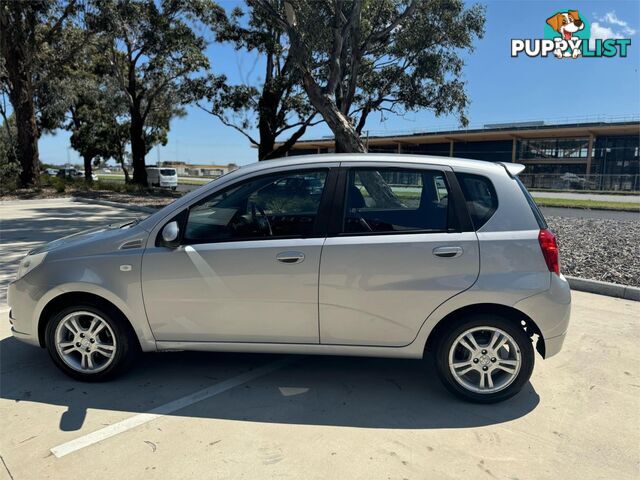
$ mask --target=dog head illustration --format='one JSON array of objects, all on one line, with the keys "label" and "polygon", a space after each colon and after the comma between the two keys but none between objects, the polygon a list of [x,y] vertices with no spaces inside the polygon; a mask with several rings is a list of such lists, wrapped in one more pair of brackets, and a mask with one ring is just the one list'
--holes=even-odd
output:
[{"label": "dog head illustration", "polygon": [[573,34],[582,29],[586,26],[579,16],[578,10],[571,10],[566,12],[561,12],[554,15],[546,20],[547,24],[556,31],[561,34],[563,40],[568,40],[572,38]]}]

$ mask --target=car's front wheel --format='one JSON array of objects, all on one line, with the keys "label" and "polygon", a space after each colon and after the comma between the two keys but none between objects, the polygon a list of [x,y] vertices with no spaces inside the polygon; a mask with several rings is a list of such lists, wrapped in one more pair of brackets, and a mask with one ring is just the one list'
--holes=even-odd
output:
[{"label": "car's front wheel", "polygon": [[455,394],[464,399],[480,403],[493,403],[505,400],[518,393],[528,381],[532,373],[535,357],[532,342],[522,327],[502,317],[483,314],[469,317],[457,323],[441,338],[436,351],[436,361],[438,374],[446,387]]},{"label": "car's front wheel", "polygon": [[66,374],[81,381],[103,381],[113,377],[121,372],[131,364],[139,348],[136,340],[125,320],[115,313],[93,305],[87,304],[64,308],[53,316],[48,323],[45,333],[47,349],[55,364]]}]

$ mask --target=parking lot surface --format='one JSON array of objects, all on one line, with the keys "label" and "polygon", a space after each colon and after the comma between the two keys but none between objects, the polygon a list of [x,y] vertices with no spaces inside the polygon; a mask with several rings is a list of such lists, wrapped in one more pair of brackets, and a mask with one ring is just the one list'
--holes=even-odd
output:
[{"label": "parking lot surface", "polygon": [[430,366],[417,361],[332,357],[246,355],[181,352],[146,354],[129,374],[105,384],[82,384],[67,378],[54,367],[44,350],[21,344],[10,336],[5,290],[21,255],[35,244],[84,229],[141,215],[122,209],[54,200],[0,204],[0,479],[88,478],[97,479],[161,478],[246,479],[446,479],[450,478],[549,479],[638,479],[640,454],[640,303],[575,292],[571,326],[563,352],[545,362],[539,357],[530,383],[518,396],[498,405],[483,406],[460,402],[444,391]]}]

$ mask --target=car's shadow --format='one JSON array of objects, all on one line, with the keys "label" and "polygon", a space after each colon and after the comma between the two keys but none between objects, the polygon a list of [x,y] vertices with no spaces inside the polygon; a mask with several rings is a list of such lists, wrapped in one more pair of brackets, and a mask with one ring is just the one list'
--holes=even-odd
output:
[{"label": "car's shadow", "polygon": [[[540,398],[530,383],[515,397],[499,404],[479,405],[463,402],[450,395],[440,384],[433,368],[420,361],[339,357],[297,356],[285,367],[174,413],[181,416],[275,423],[399,429],[463,428],[502,423],[524,416],[537,407]],[[104,383],[80,383],[66,377],[53,366],[46,351],[23,344],[12,338],[6,338],[0,342],[0,397],[18,402],[24,401],[67,407],[59,421],[59,428],[65,432],[82,428],[88,408],[138,413],[143,412],[275,360],[283,356],[186,352],[144,354],[132,371],[117,379]]]}]

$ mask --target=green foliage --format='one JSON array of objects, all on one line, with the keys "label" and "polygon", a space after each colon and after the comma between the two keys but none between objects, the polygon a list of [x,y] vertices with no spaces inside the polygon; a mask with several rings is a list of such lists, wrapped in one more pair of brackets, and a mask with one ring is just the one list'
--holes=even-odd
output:
[{"label": "green foliage", "polygon": [[21,170],[20,164],[16,162],[9,162],[4,158],[0,157],[0,194],[6,194],[15,191],[19,185],[19,178]]},{"label": "green foliage", "polygon": [[52,188],[58,193],[64,193],[68,188],[72,188],[76,184],[80,182],[77,180],[67,179],[60,177],[47,175],[43,175],[41,183],[41,187],[46,188]]},{"label": "green foliage", "polygon": [[6,110],[3,106],[1,112],[5,119],[0,126],[0,194],[5,194],[13,191],[19,187],[21,168],[16,155],[16,137],[17,133],[16,129],[14,116],[6,117]]},{"label": "green foliage", "polygon": [[[286,38],[282,29],[274,20],[267,16],[261,16],[251,9],[246,12],[237,6],[224,18],[217,20],[213,27],[218,42],[231,44],[235,50],[255,54],[257,59],[264,64],[264,78],[248,79],[249,84],[230,85],[224,75],[209,75],[205,82],[199,82],[203,90],[196,93],[196,98],[205,98],[207,102],[197,103],[201,108],[215,116],[224,124],[238,131],[257,147],[259,160],[283,156],[312,123],[316,113],[302,87],[299,73],[292,64]],[[285,134],[289,135],[289,139],[279,146],[275,146],[276,139]],[[257,130],[259,138],[252,133]]]},{"label": "green foliage", "polygon": [[135,1],[101,0],[94,3],[94,8],[87,16],[87,23],[104,46],[101,50],[108,72],[115,80],[127,103],[130,126],[130,139],[134,169],[134,181],[141,184],[146,183],[144,157],[155,143],[165,144],[170,121],[173,117],[185,114],[182,106],[192,101],[196,74],[203,72],[209,68],[209,61],[204,52],[208,43],[196,29],[199,23],[214,23],[217,16],[223,15],[222,10],[210,0],[189,0]]},{"label": "green foliage", "polygon": [[62,120],[64,97],[57,92],[51,79],[61,74],[68,59],[74,55],[73,49],[61,49],[57,47],[61,32],[78,18],[80,0],[33,0],[24,2],[3,0],[0,4],[0,91],[4,101],[5,95],[9,98],[17,120],[17,126],[21,133],[17,138],[16,155],[21,165],[21,185],[26,186],[38,185],[39,179],[38,139],[42,131],[56,128]]},{"label": "green foliage", "polygon": [[64,193],[66,189],[67,183],[67,181],[57,177],[53,177],[51,180],[51,186],[53,186],[57,193]]},{"label": "green foliage", "polygon": [[[91,42],[87,42],[81,49],[78,56],[67,65],[68,78],[60,89],[65,91],[68,122],[63,126],[72,133],[70,140],[71,145],[85,161],[84,168],[89,174],[94,163],[99,163],[101,159],[115,159],[118,163],[124,156],[124,150],[129,140],[129,130],[128,105],[124,94],[118,86],[115,78],[107,74],[108,68],[102,54],[106,46],[98,37],[93,37]],[[73,39],[76,32],[69,29],[66,33]]]},{"label": "green foliage", "polygon": [[362,149],[356,138],[362,131],[370,114],[374,112],[399,114],[418,109],[430,109],[437,115],[456,113],[464,126],[467,122],[465,111],[468,103],[464,82],[461,77],[464,64],[463,53],[473,51],[473,41],[484,34],[485,10],[481,5],[466,6],[462,0],[336,0],[330,3],[311,0],[248,0],[259,15],[276,21],[287,32],[296,66],[303,76],[305,89],[313,104],[320,112],[336,135],[337,143],[353,141],[344,147]]}]

